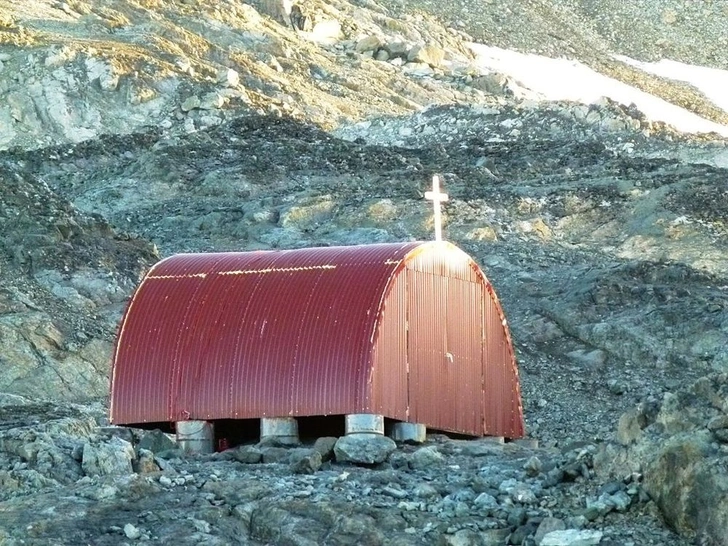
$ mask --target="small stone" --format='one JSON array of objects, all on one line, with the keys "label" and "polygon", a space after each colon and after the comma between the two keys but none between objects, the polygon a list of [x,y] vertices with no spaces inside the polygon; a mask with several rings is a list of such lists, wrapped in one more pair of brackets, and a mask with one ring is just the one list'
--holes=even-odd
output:
[{"label": "small stone", "polygon": [[376,61],[384,62],[388,61],[390,57],[389,53],[384,49],[379,49],[376,53],[374,57]]},{"label": "small stone", "polygon": [[595,500],[587,500],[587,505],[584,516],[591,521],[593,521],[599,517],[606,515],[614,509],[614,505],[608,501],[608,496],[603,496]]},{"label": "small stone", "polygon": [[616,438],[619,443],[623,445],[628,445],[633,443],[642,435],[642,420],[637,410],[633,409],[620,416],[617,427]]},{"label": "small stone", "polygon": [[509,479],[502,482],[499,487],[500,492],[508,494],[514,502],[524,504],[532,504],[536,502],[536,497],[533,491],[525,484],[513,479]]},{"label": "small stone", "polygon": [[265,447],[261,449],[262,458],[262,462],[266,464],[274,464],[289,463],[291,462],[292,450],[285,447]]},{"label": "small stone", "polygon": [[527,520],[527,512],[524,508],[520,507],[513,507],[508,513],[506,520],[509,526],[513,528],[518,527],[524,524]]},{"label": "small stone", "polygon": [[569,352],[566,356],[577,363],[591,369],[602,369],[606,362],[607,356],[606,352],[600,349],[596,349],[588,352],[580,349]]},{"label": "small stone", "polygon": [[489,94],[501,96],[504,95],[508,84],[508,77],[504,74],[497,72],[493,72],[488,74],[476,77],[470,82],[470,86]]},{"label": "small stone", "polygon": [[623,490],[623,483],[615,481],[611,481],[604,484],[599,488],[599,494],[601,495],[605,494],[609,495],[613,495]]},{"label": "small stone", "polygon": [[632,498],[627,492],[623,491],[620,491],[608,496],[608,501],[613,504],[615,509],[619,512],[625,512],[630,506],[632,502]]},{"label": "small stone", "polygon": [[413,495],[418,498],[428,499],[440,496],[438,492],[432,485],[424,483],[416,486],[413,491]]},{"label": "small stone", "polygon": [[523,467],[526,472],[528,476],[533,477],[537,476],[541,473],[542,469],[542,464],[540,460],[537,456],[531,456],[526,462]]},{"label": "small stone", "polygon": [[434,71],[430,65],[426,63],[408,62],[403,67],[404,72],[410,75],[415,76],[430,76],[434,74]]},{"label": "small stone", "polygon": [[511,492],[511,496],[514,501],[523,504],[532,504],[536,503],[537,499],[535,493],[531,489],[524,485],[515,489]]},{"label": "small stone", "polygon": [[391,486],[386,486],[381,489],[382,493],[397,499],[403,499],[407,497],[408,493],[400,488],[396,488]]},{"label": "small stone", "polygon": [[225,68],[218,71],[217,76],[217,82],[225,86],[230,87],[236,87],[240,82],[240,78],[239,73],[235,70],[229,68]]},{"label": "small stone", "polygon": [[525,524],[518,526],[511,534],[509,541],[510,544],[515,545],[519,545],[523,544],[525,540],[529,537],[534,535],[537,529],[538,525],[537,523],[530,521]]},{"label": "small stone", "polygon": [[193,95],[184,100],[181,105],[182,112],[188,112],[195,109],[200,108],[201,102],[199,97]]},{"label": "small stone", "polygon": [[721,415],[714,417],[708,421],[707,426],[708,430],[715,431],[728,428],[728,415]]},{"label": "small stone", "polygon": [[156,472],[160,470],[154,459],[154,454],[149,450],[139,448],[135,468],[136,472],[140,474],[144,474]]},{"label": "small stone", "polygon": [[206,520],[192,519],[193,525],[196,531],[203,533],[209,534],[211,530],[211,526],[209,522],[205,521]]},{"label": "small stone", "polygon": [[601,541],[603,535],[602,531],[582,530],[569,529],[563,530],[553,531],[545,535],[540,546],[589,546],[598,545]]},{"label": "small stone", "polygon": [[225,104],[227,99],[222,93],[215,92],[211,92],[206,94],[200,99],[199,108],[205,110],[211,110],[218,109],[222,108]]},{"label": "small stone", "polygon": [[298,459],[293,461],[291,465],[291,470],[297,474],[313,474],[321,467],[322,461],[322,457],[320,452],[314,450],[310,450],[309,454],[305,454]]},{"label": "small stone", "polygon": [[566,526],[563,520],[556,518],[546,517],[539,525],[534,536],[534,539],[537,545],[540,545],[547,534],[556,531],[566,530]]},{"label": "small stone", "polygon": [[86,443],[83,448],[81,465],[85,474],[89,476],[99,476],[131,474],[133,471],[132,462],[135,458],[134,450],[130,442],[117,437],[113,437],[107,442],[98,444]]},{"label": "small stone", "polygon": [[438,450],[436,446],[426,446],[428,447],[423,447],[415,451],[410,458],[410,467],[413,469],[424,469],[442,463],[445,459],[443,455]]},{"label": "small stone", "polygon": [[322,461],[327,461],[333,459],[334,455],[334,447],[337,441],[337,437],[321,437],[316,439],[312,449],[320,453],[321,455]]},{"label": "small stone", "polygon": [[627,385],[623,382],[619,380],[615,379],[610,379],[607,383],[608,390],[613,394],[617,395],[621,395],[625,393],[628,389]]},{"label": "small stone", "polygon": [[232,450],[231,457],[235,460],[244,464],[256,464],[261,462],[263,454],[261,450],[254,446],[242,446],[234,450]]},{"label": "small stone", "polygon": [[661,17],[663,22],[668,25],[673,25],[677,23],[678,19],[678,13],[673,9],[668,9],[663,12]]},{"label": "small stone", "polygon": [[167,476],[163,475],[159,477],[159,484],[165,487],[171,487],[172,485],[172,480]]},{"label": "small stone", "polygon": [[405,57],[411,48],[404,42],[400,41],[396,41],[387,44],[383,47],[385,48],[391,58],[400,57]]},{"label": "small stone", "polygon": [[419,45],[412,48],[407,55],[407,60],[410,62],[427,64],[431,67],[435,68],[440,66],[444,59],[444,50],[433,44],[428,44],[426,45]]},{"label": "small stone", "polygon": [[338,439],[334,447],[334,453],[338,462],[350,462],[360,464],[377,464],[385,461],[390,454],[396,450],[396,443],[388,437],[372,433],[361,433],[348,435]]},{"label": "small stone", "polygon": [[546,473],[546,478],[543,480],[542,485],[545,488],[552,487],[556,486],[564,481],[565,475],[563,471],[559,468],[554,468]]},{"label": "small stone", "polygon": [[268,16],[282,24],[288,24],[291,16],[292,2],[289,0],[262,0],[255,5],[261,13]]},{"label": "small stone", "polygon": [[131,523],[124,524],[123,530],[126,537],[132,540],[135,540],[141,537],[141,531]]},{"label": "small stone", "polygon": [[489,226],[485,226],[483,227],[475,228],[466,234],[466,239],[480,241],[494,241],[498,240],[497,234],[494,228]]},{"label": "small stone", "polygon": [[497,499],[493,496],[485,492],[478,495],[473,502],[474,506],[484,510],[488,510],[497,509],[499,506]]},{"label": "small stone", "polygon": [[372,35],[361,39],[356,43],[355,50],[359,53],[372,52],[372,53],[379,49],[382,45],[382,42],[380,38],[374,35]]},{"label": "small stone", "polygon": [[588,522],[587,518],[582,515],[576,515],[578,516],[573,516],[566,518],[565,523],[567,528],[574,529],[581,529],[585,527]]},{"label": "small stone", "polygon": [[444,535],[442,538],[442,544],[449,546],[476,546],[482,544],[479,536],[475,531],[468,529],[460,529],[451,534]]},{"label": "small stone", "polygon": [[397,451],[390,455],[388,462],[394,469],[409,469],[409,457],[407,454]]},{"label": "small stone", "polygon": [[483,546],[499,546],[503,545],[510,534],[511,534],[510,529],[506,528],[502,529],[488,529],[484,530],[479,533],[480,542],[475,543]]}]

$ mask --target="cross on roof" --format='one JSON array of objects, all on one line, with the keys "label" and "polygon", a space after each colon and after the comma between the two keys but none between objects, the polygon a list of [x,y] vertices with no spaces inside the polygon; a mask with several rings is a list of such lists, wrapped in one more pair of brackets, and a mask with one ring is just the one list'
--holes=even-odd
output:
[{"label": "cross on roof", "polygon": [[449,200],[448,194],[440,192],[440,179],[438,175],[433,175],[433,190],[425,192],[425,198],[433,201],[434,213],[435,239],[437,241],[442,241],[441,227],[441,203]]}]

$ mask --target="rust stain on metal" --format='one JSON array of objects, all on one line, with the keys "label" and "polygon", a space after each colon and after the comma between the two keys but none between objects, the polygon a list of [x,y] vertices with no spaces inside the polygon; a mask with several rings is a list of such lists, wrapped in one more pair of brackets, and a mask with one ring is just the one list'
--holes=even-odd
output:
[{"label": "rust stain on metal", "polygon": [[451,243],[405,243],[241,253],[175,255],[155,265],[137,289],[128,306],[117,337],[112,370],[111,421],[121,424],[183,420],[317,415],[376,412],[395,419],[425,423],[428,427],[476,435],[523,436],[523,421],[517,370],[508,328],[493,289],[475,262]]}]

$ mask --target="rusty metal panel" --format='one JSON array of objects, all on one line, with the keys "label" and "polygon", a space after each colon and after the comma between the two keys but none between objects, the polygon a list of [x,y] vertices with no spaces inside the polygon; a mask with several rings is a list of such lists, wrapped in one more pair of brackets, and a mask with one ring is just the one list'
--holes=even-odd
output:
[{"label": "rusty metal panel", "polygon": [[437,252],[426,252],[421,248],[416,249],[407,263],[409,340],[408,353],[411,420],[424,423],[429,427],[475,435],[499,435],[515,438],[523,436],[523,419],[517,370],[509,332],[502,311],[492,288],[479,267],[464,253],[452,245],[435,243],[440,245]]},{"label": "rusty metal panel", "polygon": [[[175,355],[174,347],[177,332],[168,328],[169,316],[184,317],[189,313],[192,296],[204,282],[202,277],[187,277],[171,278],[162,283],[155,277],[146,277],[136,292],[128,307],[118,335],[115,351],[115,362],[123,358],[127,365],[113,367],[111,407],[112,416],[119,409],[128,416],[129,422],[168,421],[171,415],[171,405],[178,365]],[[148,305],[147,301],[158,301],[162,305]],[[178,297],[185,293],[187,297]]]},{"label": "rusty metal panel", "polygon": [[372,385],[373,411],[391,418],[404,421],[408,421],[408,399],[407,376],[408,372],[407,349],[407,288],[406,275],[399,271],[395,271],[390,286],[385,295],[378,329],[375,335],[375,341],[372,374]]},{"label": "rusty metal panel", "polygon": [[335,247],[266,252],[178,255],[158,263],[144,279],[127,309],[117,339],[113,365],[111,420],[120,423],[294,415],[320,415],[364,411],[371,405],[371,350],[384,291],[401,259],[421,243],[404,243],[350,247]]},{"label": "rusty metal panel", "polygon": [[439,327],[438,316],[442,316],[444,301],[437,301],[436,285],[435,280],[439,278],[427,272],[408,268],[406,272],[408,305],[407,318],[409,329],[408,346],[410,417],[413,422],[423,423],[432,428],[442,429],[447,422],[443,417],[442,398],[444,394],[440,386],[444,369],[446,371],[444,329]]},{"label": "rusty metal panel", "polygon": [[516,362],[509,330],[505,316],[495,293],[489,281],[483,276],[485,284],[483,311],[485,338],[484,352],[485,360],[485,375],[484,379],[485,389],[485,434],[517,438],[524,436],[524,426],[520,387]]},{"label": "rusty metal panel", "polygon": [[466,255],[449,252],[420,254],[407,270],[410,332],[410,409],[412,420],[426,424],[431,428],[482,436],[482,355],[480,309],[481,298],[477,298],[479,285],[465,278],[471,276],[468,262],[462,258]]},{"label": "rusty metal panel", "polygon": [[483,369],[481,336],[482,336],[480,307],[482,286],[469,281],[451,277],[448,281],[448,295],[446,308],[449,362],[452,373],[448,383],[449,395],[449,411],[455,430],[482,435],[483,413]]}]

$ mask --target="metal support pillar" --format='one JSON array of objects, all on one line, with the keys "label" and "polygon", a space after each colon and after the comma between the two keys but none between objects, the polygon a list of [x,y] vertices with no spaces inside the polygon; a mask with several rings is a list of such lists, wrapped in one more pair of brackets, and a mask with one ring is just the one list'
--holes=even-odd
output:
[{"label": "metal support pillar", "polygon": [[372,414],[348,414],[345,418],[345,431],[346,435],[364,433],[384,435],[384,418],[382,415]]},{"label": "metal support pillar", "polygon": [[296,445],[300,443],[298,428],[298,424],[296,418],[290,417],[280,417],[276,418],[261,418],[260,423],[260,441],[272,440],[278,443],[288,445]]},{"label": "metal support pillar", "polygon": [[198,420],[176,421],[176,440],[178,445],[185,453],[196,454],[208,454],[214,452],[214,426],[212,422]]},{"label": "metal support pillar", "polygon": [[391,434],[392,439],[398,442],[421,443],[425,442],[426,438],[426,427],[424,424],[403,422],[398,422],[393,424]]}]

